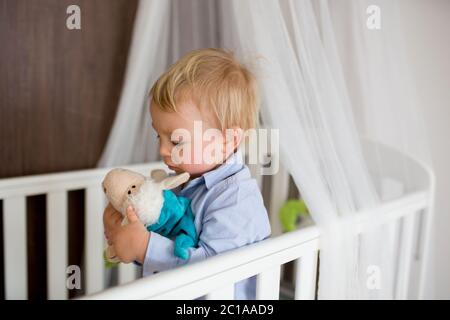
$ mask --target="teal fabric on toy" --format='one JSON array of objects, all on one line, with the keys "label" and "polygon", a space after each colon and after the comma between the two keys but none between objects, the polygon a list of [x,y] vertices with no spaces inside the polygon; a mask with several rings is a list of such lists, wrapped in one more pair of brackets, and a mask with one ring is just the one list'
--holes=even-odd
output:
[{"label": "teal fabric on toy", "polygon": [[188,259],[189,255],[188,247],[197,247],[198,239],[194,222],[194,216],[190,204],[191,200],[184,197],[179,197],[169,190],[163,190],[164,203],[157,223],[146,226],[147,230],[155,232],[171,239],[175,238],[174,255],[182,259]]}]

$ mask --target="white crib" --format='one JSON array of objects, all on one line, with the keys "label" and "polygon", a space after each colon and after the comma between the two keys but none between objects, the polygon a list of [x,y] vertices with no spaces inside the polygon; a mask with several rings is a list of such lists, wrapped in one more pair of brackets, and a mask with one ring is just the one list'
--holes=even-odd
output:
[{"label": "white crib", "polygon": [[[91,299],[192,299],[205,295],[209,299],[233,299],[234,283],[252,276],[257,275],[257,299],[280,299],[280,277],[287,262],[294,261],[294,299],[314,299],[316,295],[317,271],[320,242],[320,231],[315,225],[282,235],[278,219],[278,210],[288,195],[289,174],[283,168],[269,180],[257,175],[257,166],[252,166],[252,171],[260,186],[264,183],[271,183],[271,190],[268,208],[274,235],[268,240],[213,257],[201,262],[162,272],[146,278],[138,279],[137,266],[121,264],[118,273],[119,285],[105,290],[105,270],[102,255],[104,244],[102,217],[105,201],[100,182],[109,169],[96,169],[4,179],[0,180],[0,198],[3,203],[4,264],[5,294],[6,299],[27,299],[27,275],[34,270],[27,270],[26,197],[41,194],[46,194],[47,210],[47,295],[49,299],[68,299],[68,291],[66,287],[68,258],[68,241],[67,194],[69,190],[85,189],[85,213],[84,266],[82,274],[84,278],[86,298]],[[378,211],[376,222],[369,219],[371,212],[361,212],[359,219],[361,230],[377,224],[394,223],[398,229],[398,253],[396,285],[396,299],[420,298],[427,272],[424,266],[431,217],[434,188],[434,178],[430,169],[407,156],[386,147],[367,143],[364,148],[368,160],[382,161],[385,179],[379,181],[378,188],[387,202],[374,210]],[[163,168],[162,162],[133,166],[128,167],[147,175],[153,168]],[[401,174],[406,170],[413,173],[406,182]]]}]

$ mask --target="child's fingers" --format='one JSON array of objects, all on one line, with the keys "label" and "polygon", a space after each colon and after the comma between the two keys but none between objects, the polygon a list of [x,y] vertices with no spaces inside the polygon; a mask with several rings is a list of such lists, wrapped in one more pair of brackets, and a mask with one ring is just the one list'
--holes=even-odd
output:
[{"label": "child's fingers", "polygon": [[132,223],[138,221],[138,218],[134,209],[132,206],[128,206],[127,211],[127,217],[130,223]]},{"label": "child's fingers", "polygon": [[119,225],[122,218],[122,215],[111,206],[111,204],[108,204],[104,211],[103,217],[103,221],[105,228],[111,228],[115,226],[119,223]]}]

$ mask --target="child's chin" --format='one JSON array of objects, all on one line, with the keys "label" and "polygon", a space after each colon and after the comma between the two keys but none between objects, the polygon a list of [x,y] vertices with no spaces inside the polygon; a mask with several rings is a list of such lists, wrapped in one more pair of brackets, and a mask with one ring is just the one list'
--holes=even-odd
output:
[{"label": "child's chin", "polygon": [[171,170],[177,172],[175,173],[179,173],[183,171],[180,169],[181,168],[175,167],[168,165],[168,168]]}]

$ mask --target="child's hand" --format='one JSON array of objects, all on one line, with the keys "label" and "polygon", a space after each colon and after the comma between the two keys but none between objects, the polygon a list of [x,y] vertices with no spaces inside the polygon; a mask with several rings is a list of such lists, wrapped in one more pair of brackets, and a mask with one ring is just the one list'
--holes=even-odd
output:
[{"label": "child's hand", "polygon": [[105,208],[103,217],[104,229],[105,236],[108,242],[108,245],[111,245],[110,236],[113,230],[122,224],[121,223],[121,222],[123,218],[120,212],[119,212],[109,203],[106,208]]},{"label": "child's hand", "polygon": [[122,217],[119,212],[112,209],[108,206],[105,210],[104,214],[105,234],[108,240],[108,244],[112,245],[116,255],[122,262],[127,263],[134,261],[137,261],[143,264],[148,244],[150,238],[150,234],[142,223],[138,218],[134,210],[131,205],[127,210],[128,225],[121,226]]}]

